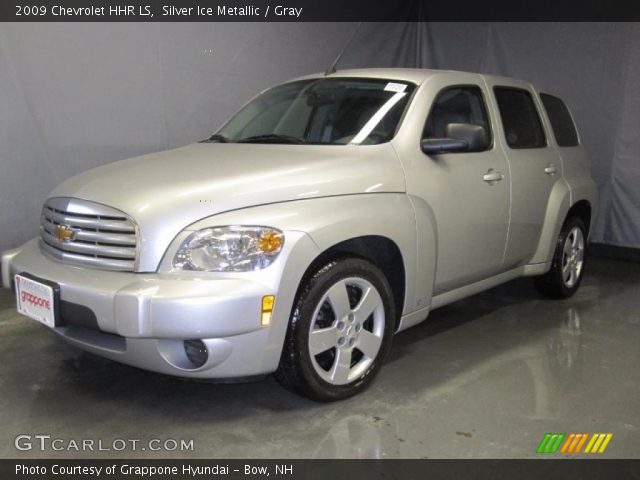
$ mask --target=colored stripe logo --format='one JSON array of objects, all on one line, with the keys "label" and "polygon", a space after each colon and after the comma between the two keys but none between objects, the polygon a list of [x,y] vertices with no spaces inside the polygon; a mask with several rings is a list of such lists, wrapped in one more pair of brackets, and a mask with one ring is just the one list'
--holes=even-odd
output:
[{"label": "colored stripe logo", "polygon": [[546,433],[538,447],[536,453],[555,453],[560,446],[561,442],[565,438],[566,434],[564,433]]},{"label": "colored stripe logo", "polygon": [[600,454],[605,451],[613,436],[612,433],[550,433],[546,433],[543,438],[538,447],[535,453],[542,454],[552,454],[556,453],[569,454],[577,454],[581,453],[592,454]]},{"label": "colored stripe logo", "polygon": [[585,449],[585,453],[603,453],[607,447],[613,436],[613,433],[598,433],[593,435]]}]

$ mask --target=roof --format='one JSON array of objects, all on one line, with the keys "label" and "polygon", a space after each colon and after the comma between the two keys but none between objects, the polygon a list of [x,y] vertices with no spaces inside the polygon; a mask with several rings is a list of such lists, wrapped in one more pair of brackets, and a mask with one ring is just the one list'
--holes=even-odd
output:
[{"label": "roof", "polygon": [[[429,78],[437,75],[448,74],[452,74],[475,75],[498,82],[503,82],[508,85],[525,87],[531,83],[519,79],[506,77],[482,74],[475,72],[467,72],[451,70],[407,68],[364,68],[362,69],[353,69],[339,70],[325,77],[327,78],[351,77],[364,78],[378,78],[392,80],[407,81],[419,85]],[[320,78],[324,78],[324,73],[316,73],[293,79],[298,80]]]},{"label": "roof", "polygon": [[[353,69],[339,70],[327,76],[327,78],[336,77],[378,78],[409,81],[416,84],[420,84],[427,78],[433,75],[446,72],[443,70],[408,68],[364,68],[362,69]],[[316,73],[297,78],[295,80],[307,79],[325,77],[324,73]]]}]

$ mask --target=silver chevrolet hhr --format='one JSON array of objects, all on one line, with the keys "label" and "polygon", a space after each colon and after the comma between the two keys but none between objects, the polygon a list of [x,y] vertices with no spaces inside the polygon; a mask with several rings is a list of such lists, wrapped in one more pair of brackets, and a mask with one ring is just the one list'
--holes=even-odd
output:
[{"label": "silver chevrolet hhr", "polygon": [[2,284],[15,290],[19,312],[45,325],[73,345],[116,361],[166,374],[211,379],[263,376],[272,372],[285,387],[319,401],[338,400],[360,392],[370,383],[389,352],[394,334],[423,321],[431,310],[520,276],[535,276],[538,289],[549,297],[566,298],[576,291],[583,275],[585,247],[598,198],[572,117],[563,101],[519,80],[470,73],[411,69],[363,69],[299,78],[265,91],[246,105],[209,139],[192,145],[109,164],[71,178],[52,191],[42,210],[40,237],[2,255]]}]

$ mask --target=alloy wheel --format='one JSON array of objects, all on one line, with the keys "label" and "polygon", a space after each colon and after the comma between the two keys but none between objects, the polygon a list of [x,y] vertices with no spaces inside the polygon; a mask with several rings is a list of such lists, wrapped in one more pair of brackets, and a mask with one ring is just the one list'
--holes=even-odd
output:
[{"label": "alloy wheel", "polygon": [[351,277],[340,280],[329,288],[323,296],[316,307],[311,321],[308,344],[313,367],[317,374],[325,381],[333,385],[345,385],[359,377],[369,368],[376,358],[381,347],[385,328],[385,312],[381,295],[371,282],[359,277]]}]

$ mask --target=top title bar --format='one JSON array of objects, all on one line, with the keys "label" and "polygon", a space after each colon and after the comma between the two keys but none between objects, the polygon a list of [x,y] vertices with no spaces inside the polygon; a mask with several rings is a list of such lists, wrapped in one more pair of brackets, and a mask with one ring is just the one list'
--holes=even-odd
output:
[{"label": "top title bar", "polygon": [[57,1],[33,0],[3,0],[0,6],[0,21],[5,22],[165,22],[278,21],[298,22],[303,21],[546,21],[627,21],[640,20],[640,2],[605,2],[601,0],[584,0],[579,2],[574,0],[539,0],[535,2],[528,0],[473,0],[453,3],[449,0],[230,0],[61,0]]}]

